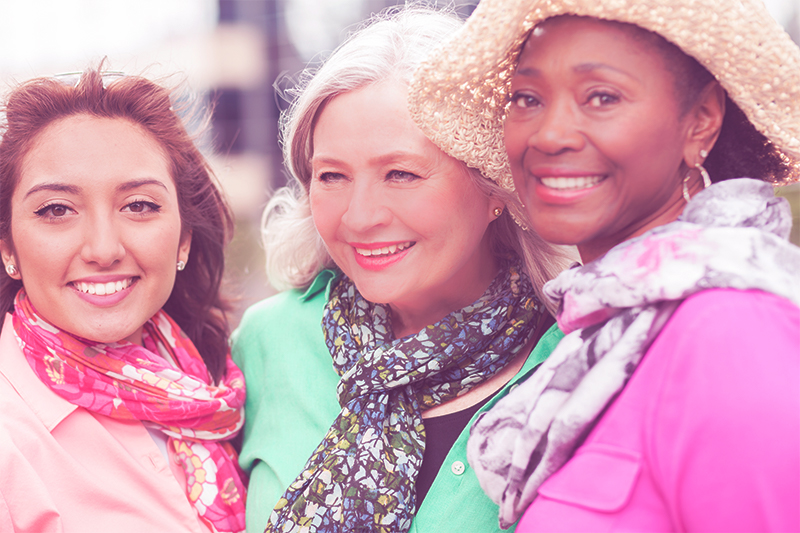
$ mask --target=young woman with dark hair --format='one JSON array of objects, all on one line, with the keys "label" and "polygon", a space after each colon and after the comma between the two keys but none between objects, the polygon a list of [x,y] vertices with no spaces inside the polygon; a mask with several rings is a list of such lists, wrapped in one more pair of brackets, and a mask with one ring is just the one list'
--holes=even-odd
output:
[{"label": "young woman with dark hair", "polygon": [[79,76],[33,79],[12,90],[5,103],[0,146],[0,250],[6,274],[0,281],[0,307],[6,315],[0,339],[0,529],[34,531],[239,531],[244,529],[244,481],[230,440],[243,424],[244,380],[227,352],[227,302],[221,293],[225,246],[232,230],[232,216],[207,164],[172,107],[171,91],[143,78],[90,70]]}]

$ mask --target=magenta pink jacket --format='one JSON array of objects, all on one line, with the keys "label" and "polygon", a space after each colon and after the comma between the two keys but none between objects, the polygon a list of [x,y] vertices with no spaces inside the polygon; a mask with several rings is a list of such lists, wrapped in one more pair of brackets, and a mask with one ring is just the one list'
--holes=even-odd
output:
[{"label": "magenta pink jacket", "polygon": [[800,309],[782,298],[756,291],[709,290],[686,299],[666,325],[619,397],[610,407],[572,458],[540,487],[539,494],[518,524],[516,532],[553,531],[725,531],[800,531]]}]

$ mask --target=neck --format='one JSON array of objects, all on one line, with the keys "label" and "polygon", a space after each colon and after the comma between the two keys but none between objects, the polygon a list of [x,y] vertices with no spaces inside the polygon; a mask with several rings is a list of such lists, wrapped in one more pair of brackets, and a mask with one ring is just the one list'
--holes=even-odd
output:
[{"label": "neck", "polygon": [[427,326],[436,323],[454,311],[458,310],[472,303],[484,294],[498,272],[498,268],[494,257],[490,255],[490,259],[468,280],[463,283],[458,284],[456,291],[433,295],[415,301],[405,302],[394,302],[388,303],[392,313],[392,329],[395,338],[400,338],[417,333]]},{"label": "neck", "polygon": [[678,219],[687,204],[680,193],[675,198],[664,210],[649,217],[644,220],[640,220],[629,226],[627,230],[610,236],[598,238],[582,243],[577,244],[577,248],[584,265],[600,257],[619,244],[626,241],[639,236],[654,228],[673,222]]}]

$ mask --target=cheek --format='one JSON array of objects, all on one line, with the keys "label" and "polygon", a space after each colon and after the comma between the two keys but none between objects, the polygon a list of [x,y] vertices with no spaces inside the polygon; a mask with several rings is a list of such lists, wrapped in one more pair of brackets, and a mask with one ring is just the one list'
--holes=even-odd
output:
[{"label": "cheek", "polygon": [[510,163],[513,165],[517,163],[517,157],[521,156],[520,142],[519,141],[521,134],[519,124],[508,121],[504,125],[504,143],[506,151],[509,155]]},{"label": "cheek", "polygon": [[341,206],[341,202],[337,200],[337,195],[317,190],[312,186],[309,192],[309,203],[313,222],[318,232],[323,238],[327,242],[337,229],[342,217],[344,210]]}]

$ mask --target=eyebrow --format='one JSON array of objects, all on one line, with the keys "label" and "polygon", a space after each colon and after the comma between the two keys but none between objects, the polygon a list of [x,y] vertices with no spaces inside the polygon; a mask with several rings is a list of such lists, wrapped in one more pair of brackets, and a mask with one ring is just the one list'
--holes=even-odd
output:
[{"label": "eyebrow", "polygon": [[[385,164],[400,160],[407,158],[414,158],[419,156],[415,151],[397,150],[368,159],[368,164]],[[323,163],[337,165],[348,165],[342,160],[334,156],[311,156],[312,167],[314,163]]]},{"label": "eyebrow", "polygon": [[76,186],[55,182],[53,183],[43,183],[36,185],[27,191],[24,197],[24,199],[38,192],[42,191],[65,192],[72,194],[80,194],[81,188]]},{"label": "eyebrow", "polygon": [[[63,192],[75,195],[82,193],[82,188],[74,185],[55,182],[37,184],[27,191],[23,199],[27,198],[33,194],[42,191]],[[135,189],[143,186],[152,185],[160,186],[167,191],[166,185],[160,180],[149,178],[131,180],[118,186],[117,190],[123,192]]]},{"label": "eyebrow", "polygon": [[165,184],[161,180],[149,178],[140,179],[132,180],[126,182],[117,187],[117,191],[127,191],[138,188],[143,186],[152,185],[156,185],[161,187],[166,190],[168,190]]},{"label": "eyebrow", "polygon": [[[577,73],[584,73],[596,70],[610,70],[630,78],[635,77],[627,72],[607,64],[593,62],[591,63],[583,63],[573,67],[573,71]],[[528,77],[533,77],[537,78],[541,76],[541,70],[536,68],[528,67],[524,67],[517,70],[517,74]]]}]

